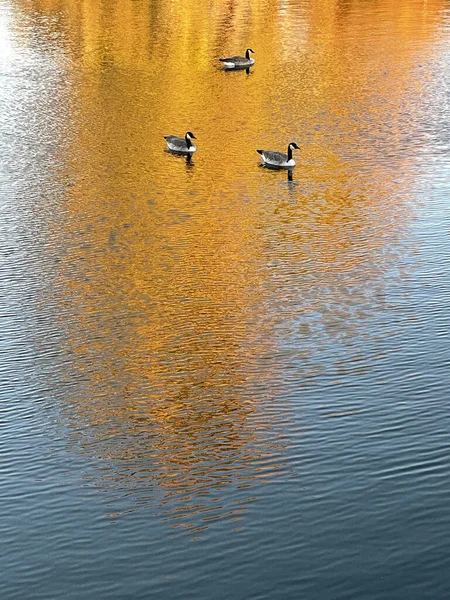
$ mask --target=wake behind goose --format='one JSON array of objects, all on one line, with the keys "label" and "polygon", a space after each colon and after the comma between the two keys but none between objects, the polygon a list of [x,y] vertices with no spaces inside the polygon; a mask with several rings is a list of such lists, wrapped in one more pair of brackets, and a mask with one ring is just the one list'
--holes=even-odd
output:
[{"label": "wake behind goose", "polygon": [[188,131],[184,138],[172,135],[164,136],[165,141],[166,139],[167,146],[170,151],[182,154],[193,154],[196,150],[196,146],[192,143],[191,139],[197,139],[192,132]]},{"label": "wake behind goose", "polygon": [[267,165],[272,167],[285,168],[290,168],[294,167],[296,163],[293,158],[293,149],[300,149],[296,143],[292,142],[288,146],[287,154],[282,152],[266,150],[262,150],[258,149],[257,151],[262,157],[263,163]]},{"label": "wake behind goose", "polygon": [[247,49],[244,57],[238,55],[225,58],[219,58],[220,61],[224,63],[224,67],[227,69],[242,69],[247,68],[251,66],[255,63],[255,60],[250,57],[250,54],[255,52],[251,49]]}]

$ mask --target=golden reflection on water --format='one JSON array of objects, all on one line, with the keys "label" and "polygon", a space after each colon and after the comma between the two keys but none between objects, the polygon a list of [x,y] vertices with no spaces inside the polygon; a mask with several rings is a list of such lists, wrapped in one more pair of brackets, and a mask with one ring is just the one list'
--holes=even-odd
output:
[{"label": "golden reflection on water", "polygon": [[[315,348],[370,335],[367,320],[385,307],[384,289],[401,252],[397,246],[412,215],[407,196],[414,183],[415,155],[409,148],[416,124],[415,107],[428,91],[414,69],[431,58],[434,40],[438,39],[444,0],[367,2],[346,0],[276,1],[136,0],[16,1],[17,17],[39,21],[43,53],[56,46],[64,51],[66,75],[71,82],[71,137],[63,154],[61,176],[67,184],[65,203],[49,221],[54,252],[61,256],[57,285],[61,328],[65,331],[67,350],[77,369],[79,384],[66,403],[81,447],[106,465],[102,480],[135,491],[137,505],[158,501],[188,521],[204,510],[233,519],[239,515],[222,504],[214,509],[197,499],[216,486],[246,487],[255,478],[276,474],[283,453],[282,429],[275,411],[267,409],[290,385],[283,381],[283,344],[290,338],[298,345],[299,371],[297,386],[318,367]],[[302,145],[293,181],[257,167],[256,147],[284,148],[292,138]],[[194,130],[200,148],[190,164],[165,153],[162,135]],[[220,72],[216,59],[226,52],[241,52],[251,44],[257,63],[250,74]]]}]

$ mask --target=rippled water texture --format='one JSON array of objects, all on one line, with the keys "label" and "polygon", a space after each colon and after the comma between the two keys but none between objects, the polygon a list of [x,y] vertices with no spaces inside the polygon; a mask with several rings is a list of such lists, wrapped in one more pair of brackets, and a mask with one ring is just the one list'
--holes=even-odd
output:
[{"label": "rippled water texture", "polygon": [[[0,250],[1,376],[0,433],[0,597],[4,600],[132,600],[153,598],[172,600],[442,600],[450,598],[449,338],[450,260],[450,8],[444,0],[0,0],[0,115],[1,131]],[[260,168],[257,148],[284,150],[290,140],[300,145],[293,174]],[[198,150],[191,161],[165,153],[164,135],[189,131],[196,133]],[[224,72],[217,58],[253,47],[256,63],[249,72]]]}]

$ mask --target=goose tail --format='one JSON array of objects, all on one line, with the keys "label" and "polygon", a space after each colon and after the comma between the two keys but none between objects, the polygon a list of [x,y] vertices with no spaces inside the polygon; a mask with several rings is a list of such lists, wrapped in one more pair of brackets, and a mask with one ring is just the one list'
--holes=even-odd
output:
[{"label": "goose tail", "polygon": [[264,151],[259,149],[255,150],[261,155],[262,155]]}]

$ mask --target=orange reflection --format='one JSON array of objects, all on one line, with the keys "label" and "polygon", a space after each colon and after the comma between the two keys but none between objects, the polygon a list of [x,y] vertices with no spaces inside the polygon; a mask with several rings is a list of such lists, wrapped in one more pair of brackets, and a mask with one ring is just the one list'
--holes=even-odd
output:
[{"label": "orange reflection", "polygon": [[[291,385],[283,381],[284,347],[290,342],[300,363],[296,385],[322,367],[316,349],[369,336],[368,319],[386,306],[384,290],[398,259],[398,247],[412,214],[407,196],[414,182],[415,161],[409,146],[417,123],[416,108],[426,92],[414,70],[418,61],[429,61],[441,23],[445,0],[387,0],[378,2],[315,0],[309,3],[268,0],[188,0],[118,1],[17,0],[17,6],[30,17],[56,15],[41,25],[49,45],[61,47],[69,59],[66,76],[72,81],[72,141],[64,163],[64,176],[70,184],[64,209],[49,225],[61,255],[58,284],[62,326],[80,380],[66,413],[80,424],[80,447],[108,464],[104,480],[134,491],[138,504],[156,496],[174,519],[178,514],[189,529],[209,523],[206,513],[235,519],[242,507],[231,513],[221,494],[216,509],[204,499],[214,486],[232,486],[235,491],[264,476],[275,474],[280,461],[281,413],[292,410],[280,404],[280,417],[265,409]],[[303,145],[293,182],[257,167],[256,147],[284,148],[291,139]],[[162,135],[189,130],[196,132],[199,149],[191,164],[165,153]],[[256,50],[253,74],[220,72],[216,58],[227,52],[241,52],[250,44]]]}]

